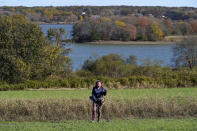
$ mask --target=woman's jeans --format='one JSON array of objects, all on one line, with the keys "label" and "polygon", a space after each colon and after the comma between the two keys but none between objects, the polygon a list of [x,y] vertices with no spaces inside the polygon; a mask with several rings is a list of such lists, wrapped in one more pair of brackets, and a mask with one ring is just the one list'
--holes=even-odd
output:
[{"label": "woman's jeans", "polygon": [[97,110],[96,109],[98,108],[98,123],[100,121],[101,117],[102,106],[103,105],[99,106],[94,102],[93,101],[92,112],[92,120],[95,120],[96,118],[96,112]]}]

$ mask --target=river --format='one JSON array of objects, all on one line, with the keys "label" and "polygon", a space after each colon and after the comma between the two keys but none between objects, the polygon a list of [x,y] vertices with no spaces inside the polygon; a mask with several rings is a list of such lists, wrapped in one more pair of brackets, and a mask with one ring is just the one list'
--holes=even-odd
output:
[{"label": "river", "polygon": [[[84,43],[82,44],[75,43],[71,43],[66,46],[66,48],[70,48],[73,50],[72,51],[69,55],[72,60],[73,64],[73,70],[77,70],[81,68],[85,60],[91,57],[97,56],[98,57],[109,54],[114,53],[121,55],[124,59],[128,58],[131,54],[136,56],[138,60],[138,64],[141,64],[146,58],[150,58],[152,60],[162,60],[164,66],[173,64],[171,60],[173,56],[172,47],[175,45],[171,44],[167,44],[163,45],[162,44],[154,45],[121,45],[115,44],[117,45],[107,44],[109,45],[95,44]],[[45,35],[49,28],[63,28],[66,30],[67,34],[67,38],[72,38],[72,33],[73,25],[49,24],[42,24],[40,25]]]}]

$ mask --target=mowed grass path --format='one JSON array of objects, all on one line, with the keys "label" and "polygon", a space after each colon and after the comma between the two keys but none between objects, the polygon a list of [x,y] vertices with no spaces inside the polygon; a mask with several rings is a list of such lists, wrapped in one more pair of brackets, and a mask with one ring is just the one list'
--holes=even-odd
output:
[{"label": "mowed grass path", "polygon": [[[190,97],[197,98],[197,88],[166,88],[164,89],[108,89],[108,93],[107,97],[119,99],[132,99],[130,100],[145,98],[162,98],[181,97],[179,98],[186,97]],[[63,98],[70,99],[89,99],[89,97],[91,94],[91,89],[76,89],[72,90],[34,90],[26,91],[28,90],[20,91],[1,91],[0,94],[0,99],[46,99],[50,98],[55,99],[59,99]]]},{"label": "mowed grass path", "polygon": [[184,119],[141,119],[121,120],[116,120],[108,121],[104,120],[99,123],[90,123],[90,121],[78,120],[68,121],[62,122],[64,121],[54,122],[0,122],[0,130],[3,131],[23,130],[24,131],[58,131],[62,130],[69,131],[94,131],[92,130],[100,131],[104,131],[102,130],[109,131],[172,131],[170,130],[177,131],[181,130],[186,131],[188,131],[197,130],[197,119],[195,118],[186,118]]}]

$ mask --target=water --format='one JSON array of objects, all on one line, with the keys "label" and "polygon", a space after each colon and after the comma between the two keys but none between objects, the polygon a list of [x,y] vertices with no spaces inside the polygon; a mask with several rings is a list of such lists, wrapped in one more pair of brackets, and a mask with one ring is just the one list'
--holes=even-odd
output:
[{"label": "water", "polygon": [[[142,63],[144,59],[149,58],[152,60],[161,60],[164,62],[163,65],[171,65],[173,64],[171,60],[173,55],[172,49],[173,45],[172,44],[158,45],[109,45],[91,44],[85,43],[81,44],[73,43],[65,47],[73,49],[72,50],[72,53],[69,54],[73,62],[73,70],[76,70],[81,68],[85,60],[91,57],[97,56],[100,57],[111,53],[115,53],[120,55],[125,59],[129,57],[130,55],[134,55],[136,56],[138,60],[138,64],[140,64]],[[47,30],[50,28],[64,28],[67,32],[68,35],[67,38],[72,38],[72,31],[73,25],[40,25],[42,28],[44,33],[46,34]]]},{"label": "water", "polygon": [[65,29],[67,37],[68,38],[72,38],[72,35],[73,25],[69,24],[40,24],[40,26],[42,29],[45,35],[47,34],[47,30],[51,28],[53,29],[57,28],[61,28]]}]

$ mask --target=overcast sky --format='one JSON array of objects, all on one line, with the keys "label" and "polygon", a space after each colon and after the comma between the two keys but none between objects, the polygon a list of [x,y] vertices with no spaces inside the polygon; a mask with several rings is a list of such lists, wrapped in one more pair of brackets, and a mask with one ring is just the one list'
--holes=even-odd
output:
[{"label": "overcast sky", "polygon": [[123,5],[142,6],[163,6],[178,7],[182,6],[187,7],[197,7],[197,0],[0,0],[0,6],[31,6],[29,7],[36,6],[71,6],[78,5],[76,6],[85,5],[100,6],[119,5]]}]

